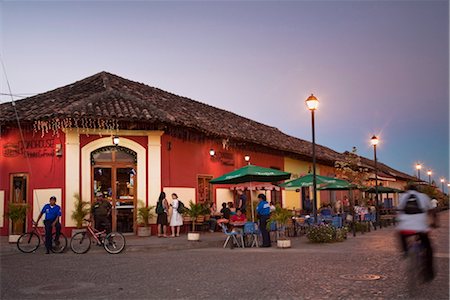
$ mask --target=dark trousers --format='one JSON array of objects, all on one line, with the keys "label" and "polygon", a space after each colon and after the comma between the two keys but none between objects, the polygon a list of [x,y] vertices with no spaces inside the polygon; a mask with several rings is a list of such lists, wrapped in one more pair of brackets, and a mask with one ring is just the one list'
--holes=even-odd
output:
[{"label": "dark trousers", "polygon": [[106,232],[107,234],[111,232],[111,225],[110,220],[108,216],[94,216],[95,228],[96,229],[99,231],[106,230]]},{"label": "dark trousers", "polygon": [[[425,264],[424,269],[424,274],[425,280],[431,280],[434,278],[435,272],[434,274],[433,259],[433,251],[430,240],[427,233],[422,232],[417,234],[420,239],[422,244],[425,249],[424,264]],[[408,246],[407,239],[412,235],[408,235],[400,234],[400,238],[402,249],[405,253],[408,251]]]},{"label": "dark trousers", "polygon": [[[52,224],[55,221],[53,220],[44,220],[45,230],[45,246],[48,252],[49,251],[52,249]],[[59,240],[60,233],[61,229],[61,225],[58,221],[55,225],[56,232],[55,239],[55,240]]]},{"label": "dark trousers", "polygon": [[265,247],[270,247],[271,244],[270,239],[270,235],[267,229],[267,222],[270,217],[269,215],[266,216],[260,215],[260,229],[262,237],[262,246]]}]

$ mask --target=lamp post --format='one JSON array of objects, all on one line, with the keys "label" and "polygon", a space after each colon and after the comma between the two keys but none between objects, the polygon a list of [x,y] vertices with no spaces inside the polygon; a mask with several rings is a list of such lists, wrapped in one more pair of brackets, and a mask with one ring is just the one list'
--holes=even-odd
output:
[{"label": "lamp post", "polygon": [[427,172],[429,179],[429,185],[431,185],[431,178],[432,172],[433,171],[429,170]]},{"label": "lamp post", "polygon": [[419,182],[420,180],[420,170],[422,167],[423,166],[419,163],[417,163],[416,166],[418,176]]},{"label": "lamp post", "polygon": [[442,193],[444,193],[444,185],[445,179],[443,178],[440,179],[441,185]]},{"label": "lamp post", "polygon": [[316,169],[316,164],[315,141],[315,111],[318,107],[319,102],[317,98],[312,94],[308,97],[305,102],[307,106],[307,108],[311,111],[312,121],[312,147],[313,169],[313,210],[314,220],[316,224],[317,222],[317,192]]},{"label": "lamp post", "polygon": [[377,136],[373,135],[370,141],[373,146],[374,150],[374,154],[375,172],[375,200],[376,216],[376,220],[379,225],[380,223],[380,227],[381,229],[381,224],[379,221],[379,210],[378,191],[378,177],[377,172],[378,174],[377,161],[376,149],[378,142],[379,144],[379,140]]}]

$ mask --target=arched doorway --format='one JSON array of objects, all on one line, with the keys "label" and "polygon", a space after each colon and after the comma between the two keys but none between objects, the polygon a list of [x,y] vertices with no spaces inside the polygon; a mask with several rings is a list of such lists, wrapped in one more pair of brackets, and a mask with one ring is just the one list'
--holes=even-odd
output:
[{"label": "arched doorway", "polygon": [[112,230],[124,233],[134,233],[136,228],[136,213],[137,169],[137,155],[135,151],[121,146],[106,146],[91,152],[91,184],[91,189],[92,193],[91,198],[94,202],[96,192],[102,192],[111,204],[113,209],[111,218],[112,226]]}]

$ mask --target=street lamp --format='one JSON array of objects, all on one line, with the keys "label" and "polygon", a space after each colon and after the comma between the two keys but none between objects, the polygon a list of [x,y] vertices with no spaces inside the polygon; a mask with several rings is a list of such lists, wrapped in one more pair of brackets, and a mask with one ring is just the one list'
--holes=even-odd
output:
[{"label": "street lamp", "polygon": [[422,167],[423,166],[419,163],[416,164],[417,174],[418,172],[418,178],[420,182],[420,170]]},{"label": "street lamp", "polygon": [[445,179],[443,178],[440,179],[442,189],[442,193],[444,193],[444,185]]},{"label": "street lamp", "polygon": [[244,159],[248,164],[249,166],[250,164],[250,156],[248,155],[246,155],[245,154]]},{"label": "street lamp", "polygon": [[314,220],[316,224],[317,222],[317,192],[316,169],[316,164],[315,141],[315,118],[314,120],[315,115],[315,111],[318,107],[319,102],[317,98],[312,94],[308,97],[305,102],[307,106],[307,108],[311,111],[312,121],[312,141],[313,175],[313,208]]},{"label": "street lamp", "polygon": [[429,177],[429,185],[431,185],[431,179],[432,171],[430,170],[428,170],[427,173]]},{"label": "street lamp", "polygon": [[380,224],[380,229],[381,227],[381,225],[379,221],[379,210],[378,191],[378,174],[377,162],[376,147],[379,142],[379,140],[377,136],[373,135],[370,141],[371,144],[374,148],[374,153],[375,173],[375,199],[376,217],[377,223]]}]

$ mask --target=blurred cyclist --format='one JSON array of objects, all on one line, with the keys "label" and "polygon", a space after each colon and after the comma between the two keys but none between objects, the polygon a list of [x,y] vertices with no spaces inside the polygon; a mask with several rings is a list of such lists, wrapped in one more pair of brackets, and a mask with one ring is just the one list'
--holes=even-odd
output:
[{"label": "blurred cyclist", "polygon": [[[410,184],[407,191],[400,196],[398,208],[399,211],[398,218],[399,223],[396,229],[399,231],[401,244],[405,257],[407,256],[408,248],[407,239],[409,236],[418,235],[425,250],[424,271],[424,277],[425,281],[430,281],[434,279],[433,258],[433,252],[428,233],[430,231],[429,224],[429,215],[433,216],[432,211],[433,211],[430,199],[426,194],[418,192],[416,184]],[[431,225],[434,229],[436,220],[433,217],[433,221]]]}]

